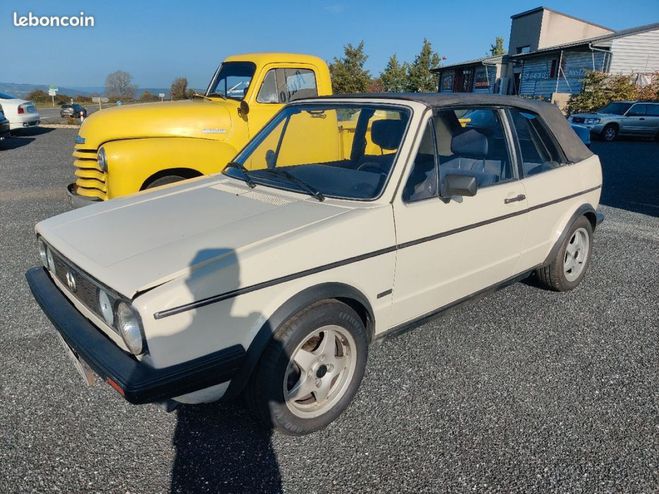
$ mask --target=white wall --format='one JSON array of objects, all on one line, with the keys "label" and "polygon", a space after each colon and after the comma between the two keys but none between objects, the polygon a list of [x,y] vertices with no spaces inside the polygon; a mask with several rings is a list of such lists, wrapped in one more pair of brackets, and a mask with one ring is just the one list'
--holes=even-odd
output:
[{"label": "white wall", "polygon": [[659,28],[652,31],[648,31],[612,40],[611,50],[612,54],[610,68],[610,73],[620,73],[625,74],[641,72],[642,73],[659,71]]}]

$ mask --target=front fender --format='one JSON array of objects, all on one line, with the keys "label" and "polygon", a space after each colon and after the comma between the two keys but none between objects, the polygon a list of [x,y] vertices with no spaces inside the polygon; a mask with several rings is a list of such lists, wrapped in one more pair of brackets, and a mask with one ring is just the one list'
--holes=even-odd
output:
[{"label": "front fender", "polygon": [[194,138],[153,138],[118,140],[103,144],[106,153],[108,165],[107,175],[108,199],[140,191],[145,183],[154,175],[167,170],[183,169],[205,175],[220,172],[226,163],[234,157],[237,151],[234,147],[224,142]]},{"label": "front fender", "polygon": [[277,309],[262,326],[250,344],[246,357],[239,371],[235,374],[225,395],[228,399],[238,396],[247,383],[261,356],[265,350],[275,332],[281,325],[296,313],[318,301],[330,299],[337,299],[357,303],[366,311],[367,327],[369,342],[373,336],[373,329],[375,325],[373,309],[367,297],[357,289],[343,283],[328,282],[307,288],[293,296]]}]

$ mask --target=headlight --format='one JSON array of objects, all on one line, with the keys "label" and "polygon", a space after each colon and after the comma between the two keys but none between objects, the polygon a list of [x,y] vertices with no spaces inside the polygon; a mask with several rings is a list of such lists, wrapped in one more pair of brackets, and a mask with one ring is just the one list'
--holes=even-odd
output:
[{"label": "headlight", "polygon": [[49,266],[48,255],[48,249],[44,241],[40,238],[38,240],[38,246],[40,258],[42,263],[44,267],[48,268]]},{"label": "headlight", "polygon": [[119,302],[115,314],[116,322],[116,326],[120,333],[125,343],[131,352],[136,355],[142,353],[143,349],[143,339],[139,317],[135,311],[125,302]]},{"label": "headlight", "polygon": [[109,295],[103,289],[99,288],[98,301],[100,313],[107,324],[112,327],[114,322],[114,316],[113,303]]},{"label": "headlight", "polygon": [[600,122],[600,118],[586,118],[585,121],[586,124],[595,124]]},{"label": "headlight", "polygon": [[47,266],[49,270],[53,273],[55,273],[55,265],[54,258],[52,252],[50,248],[46,246],[46,252]]},{"label": "headlight", "polygon": [[97,162],[101,170],[101,171],[106,172],[107,170],[107,159],[105,151],[103,147],[101,147],[98,152],[97,158]]}]

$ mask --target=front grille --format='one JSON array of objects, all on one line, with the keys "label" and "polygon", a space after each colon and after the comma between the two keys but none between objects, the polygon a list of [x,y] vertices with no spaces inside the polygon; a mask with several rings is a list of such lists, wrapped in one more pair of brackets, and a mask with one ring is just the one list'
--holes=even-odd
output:
[{"label": "front grille", "polygon": [[573,117],[572,120],[575,123],[584,123],[585,119],[582,117]]},{"label": "front grille", "polygon": [[81,196],[90,197],[103,200],[107,199],[107,194],[106,173],[99,168],[97,161],[97,150],[93,149],[86,149],[81,145],[76,145],[73,153],[75,170],[74,174],[76,178],[76,193]]},{"label": "front grille", "polygon": [[[91,311],[102,319],[103,317],[99,310],[98,295],[99,285],[93,281],[91,277],[68,261],[50,247],[53,257],[55,270],[54,275],[63,285],[68,288],[70,294]],[[68,272],[75,280],[76,291],[71,290],[67,277]],[[113,293],[108,293],[109,297],[113,297]],[[113,327],[111,328],[116,332],[119,332]]]}]

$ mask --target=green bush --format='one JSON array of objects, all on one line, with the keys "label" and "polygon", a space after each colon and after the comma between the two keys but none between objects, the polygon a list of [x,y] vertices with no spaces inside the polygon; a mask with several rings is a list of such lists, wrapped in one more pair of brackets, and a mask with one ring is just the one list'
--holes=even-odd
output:
[{"label": "green bush", "polygon": [[659,74],[653,74],[651,84],[641,88],[637,84],[638,74],[623,75],[619,74],[608,74],[596,71],[589,71],[584,78],[581,93],[571,95],[567,107],[569,113],[591,112],[600,108],[612,101],[629,100],[659,100]]}]

